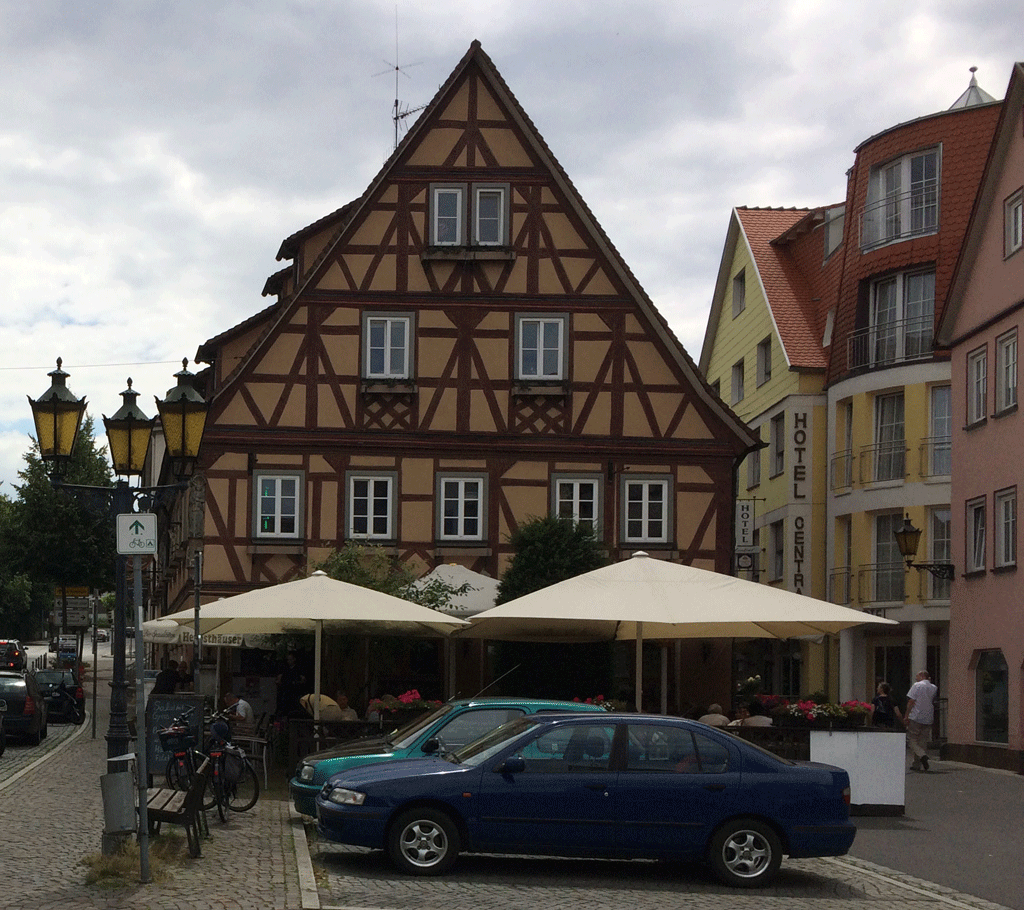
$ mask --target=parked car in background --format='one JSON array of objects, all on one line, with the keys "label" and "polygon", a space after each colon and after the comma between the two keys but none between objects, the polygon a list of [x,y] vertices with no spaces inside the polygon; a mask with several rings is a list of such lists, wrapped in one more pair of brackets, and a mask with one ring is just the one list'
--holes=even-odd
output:
[{"label": "parked car in background", "polygon": [[79,716],[85,713],[85,693],[75,670],[71,669],[36,670],[35,677],[41,692],[47,704],[48,719],[58,717],[66,721],[72,721],[76,718],[58,691],[62,681],[70,695],[78,706]]},{"label": "parked car in background", "polygon": [[315,798],[328,778],[337,773],[361,765],[410,758],[421,758],[457,750],[510,720],[544,712],[604,712],[603,708],[590,704],[574,702],[517,698],[476,698],[448,702],[392,733],[362,738],[307,756],[299,764],[289,786],[290,794],[297,812],[311,816],[315,814]]},{"label": "parked car in background", "polygon": [[92,637],[95,642],[105,642],[109,641],[109,631],[105,628],[97,628],[93,630]]},{"label": "parked car in background", "polygon": [[27,653],[18,640],[10,639],[0,639],[0,670],[22,671],[26,669],[27,659]]},{"label": "parked car in background", "polygon": [[0,699],[6,703],[7,710],[4,714],[4,731],[7,736],[20,736],[33,745],[38,745],[47,734],[47,705],[32,672],[24,673],[0,670]]},{"label": "parked car in background", "polygon": [[847,771],[833,766],[785,760],[724,731],[683,719],[632,714],[527,716],[499,728],[461,750],[447,756],[358,767],[332,776],[316,799],[318,830],[327,840],[385,850],[401,871],[430,876],[448,870],[460,852],[692,860],[707,862],[722,882],[739,887],[765,886],[774,877],[784,855],[806,857],[845,855],[857,832],[849,817],[850,783]]}]

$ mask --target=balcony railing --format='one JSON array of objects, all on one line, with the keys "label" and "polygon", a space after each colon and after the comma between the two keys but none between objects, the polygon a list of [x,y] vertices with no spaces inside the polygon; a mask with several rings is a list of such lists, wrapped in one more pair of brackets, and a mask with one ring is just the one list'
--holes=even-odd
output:
[{"label": "balcony railing", "polygon": [[852,333],[848,339],[848,369],[854,369],[865,367],[875,368],[929,358],[934,350],[934,315],[930,313],[903,320],[875,325]]},{"label": "balcony railing", "polygon": [[927,437],[921,440],[920,451],[920,472],[922,477],[936,477],[949,476],[951,471],[951,436],[943,436]]},{"label": "balcony railing", "polygon": [[868,249],[895,241],[933,233],[938,229],[939,197],[939,187],[936,179],[905,193],[888,195],[881,199],[865,205],[860,214],[861,249]]},{"label": "balcony railing", "polygon": [[854,454],[852,450],[847,449],[836,453],[831,460],[830,483],[832,491],[849,489],[853,482],[853,472]]},{"label": "balcony railing", "polygon": [[902,605],[905,599],[905,589],[906,569],[903,561],[893,563],[868,564],[860,566],[858,578],[859,603],[866,604],[886,603]]},{"label": "balcony railing", "polygon": [[846,605],[851,603],[852,587],[852,575],[849,566],[831,570],[829,581],[829,601],[835,604]]},{"label": "balcony railing", "polygon": [[862,447],[860,451],[861,462],[860,469],[860,483],[874,483],[892,481],[904,481],[906,474],[906,445],[904,440]]}]

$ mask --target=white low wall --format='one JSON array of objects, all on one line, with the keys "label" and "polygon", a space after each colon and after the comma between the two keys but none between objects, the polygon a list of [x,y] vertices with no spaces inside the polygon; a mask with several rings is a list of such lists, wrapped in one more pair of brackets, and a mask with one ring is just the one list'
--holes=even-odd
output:
[{"label": "white low wall", "polygon": [[810,731],[810,760],[837,766],[847,771],[851,782],[851,810],[852,814],[902,815],[905,807],[906,742],[905,733],[866,729],[837,731],[815,730]]}]

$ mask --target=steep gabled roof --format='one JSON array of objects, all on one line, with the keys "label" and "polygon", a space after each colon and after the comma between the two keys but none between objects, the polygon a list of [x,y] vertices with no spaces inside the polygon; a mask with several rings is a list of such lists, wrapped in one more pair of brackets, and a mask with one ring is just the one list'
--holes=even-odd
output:
[{"label": "steep gabled roof", "polygon": [[757,276],[789,368],[824,371],[828,359],[823,348],[817,308],[810,285],[789,252],[785,243],[811,229],[822,219],[825,208],[756,208],[738,207],[733,210],[721,261],[700,361],[702,372],[708,370],[738,243],[746,243],[755,266]]},{"label": "steep gabled roof", "polygon": [[[556,183],[587,229],[596,246],[627,289],[687,378],[695,395],[733,431],[738,439],[750,448],[760,445],[747,426],[710,389],[695,364],[613,245],[478,41],[474,40],[467,52],[406,135],[398,147],[359,198],[289,237],[282,244],[279,258],[294,256],[302,238],[337,223],[338,227],[334,235],[296,281],[295,289],[242,361],[230,374],[215,396],[225,393],[252,359],[257,356],[276,326],[289,318],[294,304],[317,279],[321,267],[358,222],[364,209],[393,171],[399,168],[428,131],[469,67],[477,67],[482,77],[519,128],[531,149],[550,172]],[[208,342],[199,349],[209,353],[212,342]]]},{"label": "steep gabled roof", "polygon": [[957,324],[967,285],[971,278],[985,231],[986,216],[996,202],[995,193],[1003,170],[1014,132],[1019,126],[1024,108],[1024,61],[1014,64],[1007,90],[965,236],[946,298],[946,302],[936,335],[936,343],[943,347],[953,346],[958,340]]}]

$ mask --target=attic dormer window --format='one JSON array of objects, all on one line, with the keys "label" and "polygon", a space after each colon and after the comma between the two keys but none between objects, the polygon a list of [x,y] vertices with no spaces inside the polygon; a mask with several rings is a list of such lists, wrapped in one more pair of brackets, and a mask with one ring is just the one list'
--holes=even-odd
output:
[{"label": "attic dormer window", "polygon": [[508,184],[472,183],[468,184],[436,184],[431,187],[430,245],[434,247],[455,247],[466,248],[507,246],[509,241],[509,189]]}]

